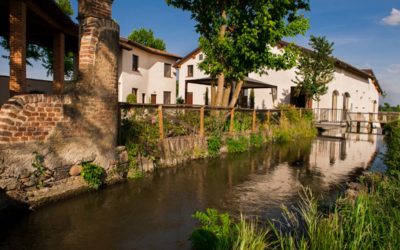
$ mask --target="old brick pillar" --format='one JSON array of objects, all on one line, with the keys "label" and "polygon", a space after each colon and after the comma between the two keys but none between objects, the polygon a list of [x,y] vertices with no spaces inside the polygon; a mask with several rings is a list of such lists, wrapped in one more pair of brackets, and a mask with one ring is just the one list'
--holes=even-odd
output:
[{"label": "old brick pillar", "polygon": [[9,87],[11,96],[27,92],[26,71],[26,16],[26,2],[19,0],[12,0],[14,1],[9,1],[10,5],[10,14],[9,18],[10,22],[10,35],[9,39],[10,49],[10,72]]},{"label": "old brick pillar", "polygon": [[118,72],[118,57],[120,49],[119,44],[119,26],[111,18],[112,0],[79,0],[80,41],[79,60],[79,70],[78,93],[83,110],[84,118],[81,122],[85,124],[84,129],[106,154],[117,145],[118,107],[118,86],[117,82]]},{"label": "old brick pillar", "polygon": [[63,33],[55,33],[53,39],[53,56],[54,54],[53,62],[54,60],[53,69],[53,94],[61,94],[62,91],[64,87],[64,68],[65,46],[65,37]]}]

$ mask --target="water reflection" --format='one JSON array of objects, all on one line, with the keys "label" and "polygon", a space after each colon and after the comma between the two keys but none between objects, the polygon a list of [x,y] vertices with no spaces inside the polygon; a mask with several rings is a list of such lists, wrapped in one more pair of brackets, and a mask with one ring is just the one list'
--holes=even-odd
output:
[{"label": "water reflection", "polygon": [[16,217],[7,225],[2,224],[0,231],[0,248],[11,249],[175,249],[189,249],[188,238],[196,223],[191,216],[195,211],[213,207],[236,214],[243,212],[249,215],[257,216],[261,219],[278,217],[280,213],[279,206],[283,204],[289,205],[298,201],[298,192],[302,185],[309,186],[317,193],[326,195],[338,191],[338,187],[368,167],[370,162],[375,156],[380,138],[363,135],[346,135],[341,134],[315,140],[311,142],[304,141],[282,146],[272,145],[266,148],[239,155],[230,155],[217,159],[192,162],[182,167],[160,171],[154,175],[141,181],[129,182],[102,191],[84,195],[49,206],[29,215]]}]

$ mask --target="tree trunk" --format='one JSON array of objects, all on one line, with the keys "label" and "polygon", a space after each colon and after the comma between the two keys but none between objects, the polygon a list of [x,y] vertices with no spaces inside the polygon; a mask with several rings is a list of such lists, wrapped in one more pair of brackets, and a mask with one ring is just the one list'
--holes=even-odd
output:
[{"label": "tree trunk", "polygon": [[306,108],[311,109],[312,109],[312,106],[313,102],[312,98],[308,97],[306,97]]},{"label": "tree trunk", "polygon": [[216,102],[216,87],[213,85],[211,88],[211,106],[215,106]]},{"label": "tree trunk", "polygon": [[[225,82],[225,76],[223,72],[221,72],[218,76],[218,84],[217,89],[215,106],[220,106],[222,105],[223,97],[223,93]],[[219,37],[222,38],[224,38],[226,33],[227,27],[226,23],[220,26]],[[221,14],[222,19],[225,21],[227,20],[227,15],[225,10],[223,10]]]},{"label": "tree trunk", "polygon": [[231,92],[232,86],[230,83],[230,85],[226,87],[224,92],[222,106],[224,107],[228,107],[229,99]]},{"label": "tree trunk", "polygon": [[233,95],[229,106],[230,107],[232,108],[236,106],[237,101],[243,86],[244,82],[243,80],[240,80],[237,84]]},{"label": "tree trunk", "polygon": [[211,95],[211,106],[215,106],[216,98],[216,94],[215,83],[213,79],[211,82],[211,91],[210,89]]}]

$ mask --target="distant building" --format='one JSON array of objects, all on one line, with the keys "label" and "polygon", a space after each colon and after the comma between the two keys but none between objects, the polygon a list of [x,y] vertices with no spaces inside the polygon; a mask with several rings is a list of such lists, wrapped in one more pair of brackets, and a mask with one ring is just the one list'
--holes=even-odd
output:
[{"label": "distant building", "polygon": [[163,51],[157,50],[129,40],[122,38],[120,39],[121,51],[119,66],[119,78],[118,82],[119,86],[119,102],[126,102],[126,98],[130,94],[136,95],[138,103],[167,104],[176,104],[176,69],[172,66],[182,57]]},{"label": "distant building", "polygon": [[[342,61],[337,60],[336,65],[336,70],[334,74],[334,80],[328,84],[329,89],[327,94],[324,95],[319,102],[313,101],[312,107],[323,109],[343,109],[355,112],[378,112],[379,100],[382,90],[372,70],[361,70]],[[250,89],[255,88],[255,108],[261,109],[266,108],[270,109],[275,107],[280,104],[292,104],[299,107],[305,107],[305,99],[294,94],[295,85],[293,82],[295,75],[296,68],[279,71],[269,70],[267,74],[251,73],[245,82],[245,87],[240,96],[238,102],[239,106],[247,107],[249,102]],[[205,56],[199,48],[198,48],[177,62],[175,66],[179,71],[179,92],[188,104],[205,105],[205,98],[206,88],[210,88],[210,79],[205,73],[200,70],[198,66]],[[282,47],[288,44],[282,41],[273,51],[277,53]],[[208,91],[209,101],[211,97],[211,91]],[[307,49],[300,47],[303,51]]]}]

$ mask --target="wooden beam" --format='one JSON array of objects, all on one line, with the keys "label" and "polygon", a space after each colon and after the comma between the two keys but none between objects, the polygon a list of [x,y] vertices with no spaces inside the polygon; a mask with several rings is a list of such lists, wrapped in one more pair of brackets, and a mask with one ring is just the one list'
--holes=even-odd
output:
[{"label": "wooden beam", "polygon": [[65,28],[56,21],[47,13],[37,6],[36,2],[31,0],[27,0],[29,1],[26,1],[27,6],[29,9],[30,10],[41,18],[50,26],[51,26],[56,29],[63,32],[64,33],[72,36],[76,36],[77,35],[75,32],[71,32],[71,31]]}]

